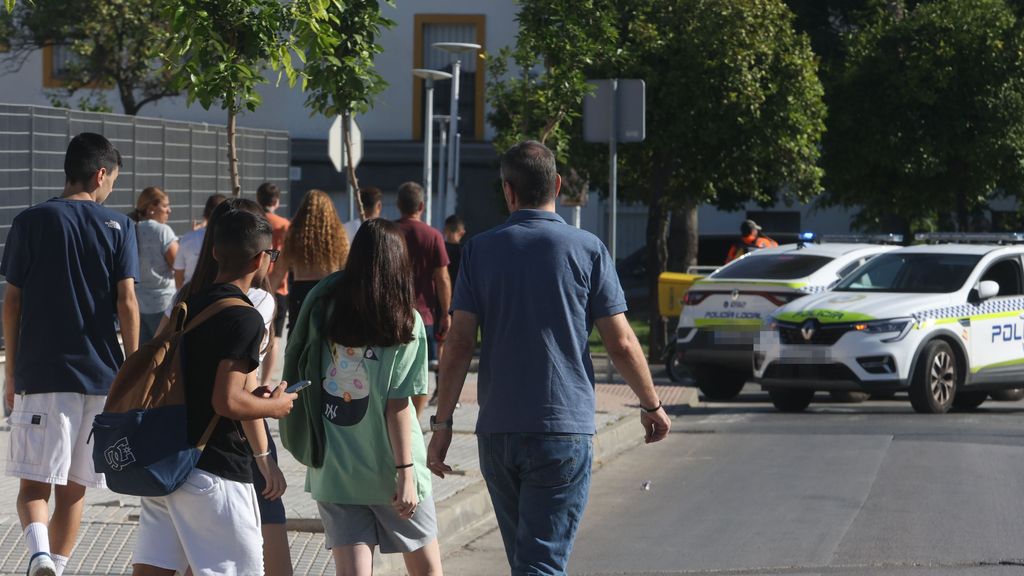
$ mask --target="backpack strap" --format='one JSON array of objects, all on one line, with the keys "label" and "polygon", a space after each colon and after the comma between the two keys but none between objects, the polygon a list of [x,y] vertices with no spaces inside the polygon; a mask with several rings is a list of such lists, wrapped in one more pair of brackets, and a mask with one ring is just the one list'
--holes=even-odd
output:
[{"label": "backpack strap", "polygon": [[[231,297],[218,300],[206,308],[192,321],[185,320],[185,329],[181,332],[186,333],[191,331],[217,314],[229,308],[238,306],[252,308],[252,305],[240,298]],[[184,307],[187,315],[187,305],[183,303],[177,305]]]},{"label": "backpack strap", "polygon": [[220,418],[220,414],[215,414],[208,425],[200,439],[197,445],[200,454],[204,451],[205,447],[212,435]]},{"label": "backpack strap", "polygon": [[[231,297],[218,300],[206,308],[191,322],[187,322],[187,305],[183,302],[176,305],[172,316],[180,325],[175,327],[175,331],[184,334],[191,331],[217,314],[229,308],[236,307],[245,307],[254,308],[250,304],[240,298]],[[217,426],[221,416],[215,413],[200,439],[197,447],[201,454]],[[180,307],[182,313],[177,313]],[[188,325],[182,330],[182,326]]]}]

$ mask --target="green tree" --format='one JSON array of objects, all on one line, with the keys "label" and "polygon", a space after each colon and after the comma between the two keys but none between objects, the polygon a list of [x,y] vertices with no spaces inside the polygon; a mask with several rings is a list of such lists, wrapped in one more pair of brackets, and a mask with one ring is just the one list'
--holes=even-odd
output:
[{"label": "green tree", "polygon": [[173,31],[172,43],[163,57],[174,71],[177,84],[186,92],[189,105],[198,101],[206,110],[216,103],[227,112],[228,163],[233,195],[240,196],[241,190],[237,159],[236,134],[237,115],[245,110],[255,111],[262,101],[257,86],[267,83],[262,73],[269,68],[287,76],[292,86],[299,76],[292,64],[293,38],[290,33],[294,16],[293,11],[307,4],[284,4],[278,0],[176,0],[167,12]]},{"label": "green tree", "polygon": [[829,88],[830,121],[824,147],[828,204],[860,209],[856,223],[871,230],[890,225],[893,218],[906,234],[915,228],[934,228],[936,222],[952,213],[960,230],[971,230],[971,216],[999,192],[1024,197],[1024,38],[1015,12],[1002,0],[940,0],[920,4],[912,10],[896,10],[847,38],[847,58]]},{"label": "green tree", "polygon": [[[538,54],[538,61],[550,68],[553,61],[573,68],[584,77],[642,78],[647,82],[647,141],[619,147],[622,198],[647,202],[649,209],[647,237],[651,303],[656,302],[657,276],[666,269],[669,214],[685,221],[686,264],[696,263],[697,209],[706,202],[731,211],[752,200],[768,206],[778,200],[807,201],[820,191],[819,145],[825,119],[823,92],[807,37],[793,31],[793,14],[781,0],[653,0],[641,3],[624,0],[588,3],[585,8],[567,15],[559,2],[523,2],[517,46]],[[551,82],[543,75],[531,80],[530,72],[520,72],[522,80],[491,101],[495,109],[545,111],[525,125],[507,120],[527,117],[527,113],[504,113],[505,122],[494,122],[504,138],[535,135],[561,108],[545,109],[538,105],[566,86],[574,96],[583,92],[573,84]],[[606,147],[581,143],[577,108],[560,119],[551,137],[567,148],[562,156],[592,182],[605,185]],[[653,305],[650,354],[654,356],[663,348],[664,324]],[[565,51],[589,47],[577,35],[594,43],[582,57],[559,59]],[[519,70],[532,63],[525,57]]]},{"label": "green tree", "polygon": [[[387,84],[374,68],[374,57],[383,51],[377,41],[382,30],[394,26],[394,22],[383,16],[378,0],[307,0],[309,9],[300,10],[293,33],[297,49],[304,54],[305,61],[303,87],[308,93],[306,107],[325,116],[344,116],[343,136],[348,157],[348,178],[351,185],[358,190],[358,183],[352,158],[352,144],[348,121],[354,113],[365,113],[372,105],[374,97],[383,91]],[[362,204],[357,202],[362,217]],[[387,2],[393,6],[393,0]]]},{"label": "green tree", "polygon": [[26,56],[48,45],[66,47],[72,55],[61,75],[65,85],[56,99],[69,98],[79,91],[111,88],[115,90],[125,114],[134,115],[145,105],[177,93],[167,72],[162,66],[158,56],[169,40],[169,28],[160,14],[168,0],[37,0],[18,4],[10,14],[1,17],[0,33],[9,51],[6,60],[11,67],[18,68]]}]

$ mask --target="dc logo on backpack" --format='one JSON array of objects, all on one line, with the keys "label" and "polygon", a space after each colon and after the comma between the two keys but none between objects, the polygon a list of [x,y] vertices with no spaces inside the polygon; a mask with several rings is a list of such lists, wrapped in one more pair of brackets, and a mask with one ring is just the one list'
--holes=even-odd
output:
[{"label": "dc logo on backpack", "polygon": [[136,461],[135,457],[129,445],[127,437],[123,437],[104,451],[104,456],[108,466],[115,471],[120,471]]}]

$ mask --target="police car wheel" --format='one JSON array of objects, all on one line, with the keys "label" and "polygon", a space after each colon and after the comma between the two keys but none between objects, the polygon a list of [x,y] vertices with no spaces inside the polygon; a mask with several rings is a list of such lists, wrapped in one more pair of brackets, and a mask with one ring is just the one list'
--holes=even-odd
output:
[{"label": "police car wheel", "polygon": [[909,397],[915,411],[920,413],[939,414],[948,412],[953,405],[960,372],[960,367],[957,358],[949,344],[940,340],[935,340],[926,344],[919,361],[909,389]]},{"label": "police car wheel", "polygon": [[795,389],[769,389],[769,396],[774,406],[781,412],[802,412],[809,406],[815,394],[815,390]]},{"label": "police car wheel", "polygon": [[683,363],[684,352],[676,350],[670,355],[666,364],[666,372],[671,382],[679,382],[691,376],[690,375],[689,371]]},{"label": "police car wheel", "polygon": [[1016,389],[1000,390],[991,392],[990,396],[993,400],[1000,401],[1015,402],[1024,399],[1024,388],[1014,388]]},{"label": "police car wheel", "polygon": [[870,396],[867,392],[853,391],[830,391],[829,394],[833,401],[841,403],[860,403],[866,401]]},{"label": "police car wheel", "polygon": [[959,391],[956,395],[953,401],[953,407],[959,410],[972,410],[978,408],[988,397],[988,392],[978,392],[974,391],[970,392],[964,391]]},{"label": "police car wheel", "polygon": [[749,372],[731,370],[703,365],[694,368],[694,376],[698,387],[707,400],[719,401],[730,400],[739,395],[751,375]]}]

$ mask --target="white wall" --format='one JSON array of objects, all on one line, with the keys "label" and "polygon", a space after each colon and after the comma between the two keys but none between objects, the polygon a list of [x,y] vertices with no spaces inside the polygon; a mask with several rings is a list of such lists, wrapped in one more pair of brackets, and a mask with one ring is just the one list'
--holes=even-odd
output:
[{"label": "white wall", "polygon": [[[486,18],[485,49],[491,52],[514,42],[516,30],[515,19],[518,7],[510,0],[397,0],[395,8],[383,3],[384,14],[396,22],[396,27],[382,32],[381,43],[385,51],[376,58],[377,69],[389,84],[388,89],[379,96],[374,109],[358,119],[365,138],[373,140],[412,140],[413,95],[414,21],[415,14],[484,14]],[[298,87],[291,89],[283,81],[280,87],[269,85],[262,88],[263,104],[256,112],[243,115],[239,120],[240,126],[286,130],[295,138],[325,138],[332,119],[311,115],[304,107],[305,96]],[[43,91],[42,72],[42,51],[29,57],[19,72],[0,76],[0,102],[24,104],[50,105]],[[225,113],[219,109],[204,110],[197,104],[187,108],[184,97],[165,100],[143,108],[140,115],[221,124],[226,122]],[[107,100],[117,113],[123,111],[114,91],[107,91]],[[268,70],[267,77],[272,80],[276,79],[276,74]],[[488,127],[486,133],[488,139],[492,137],[493,131]]]}]

